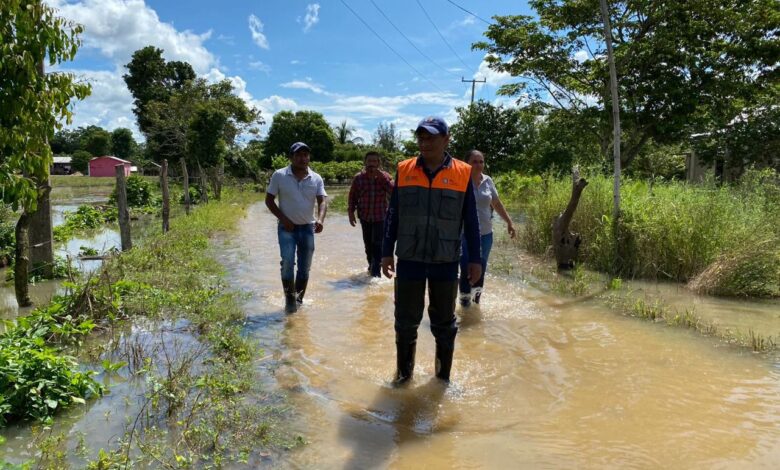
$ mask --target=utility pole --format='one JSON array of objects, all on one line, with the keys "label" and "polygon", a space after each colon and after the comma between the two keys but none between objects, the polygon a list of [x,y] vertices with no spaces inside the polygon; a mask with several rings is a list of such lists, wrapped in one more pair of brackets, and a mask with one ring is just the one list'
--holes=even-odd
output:
[{"label": "utility pole", "polygon": [[475,93],[475,84],[478,83],[485,83],[487,78],[483,78],[482,80],[471,79],[473,80],[465,80],[462,76],[462,82],[468,83],[469,81],[472,85],[471,96],[471,104],[473,104]]}]

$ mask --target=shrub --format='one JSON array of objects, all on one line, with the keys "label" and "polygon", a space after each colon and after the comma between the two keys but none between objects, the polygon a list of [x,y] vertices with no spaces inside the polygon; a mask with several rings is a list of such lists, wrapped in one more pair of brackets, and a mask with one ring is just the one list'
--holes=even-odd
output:
[{"label": "shrub", "polygon": [[778,245],[780,240],[775,238],[748,245],[733,252],[725,253],[692,280],[689,286],[693,291],[703,294],[740,297],[780,297],[780,249]]},{"label": "shrub", "polygon": [[[132,175],[127,178],[126,183],[127,202],[129,207],[138,207],[150,205],[154,202],[153,195],[154,185],[142,177],[137,175]],[[116,204],[116,188],[115,188],[110,198],[109,202],[114,205]]]}]

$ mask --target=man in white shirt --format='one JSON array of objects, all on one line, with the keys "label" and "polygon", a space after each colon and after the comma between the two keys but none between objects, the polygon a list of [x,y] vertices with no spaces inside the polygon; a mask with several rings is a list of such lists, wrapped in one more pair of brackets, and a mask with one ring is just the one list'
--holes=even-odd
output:
[{"label": "man in white shirt", "polygon": [[[281,258],[281,277],[285,295],[285,313],[296,313],[298,304],[302,304],[308,281],[310,268],[314,250],[314,234],[322,232],[327,209],[327,196],[321,176],[309,168],[311,153],[309,146],[302,142],[295,142],[290,148],[290,165],[274,172],[272,176],[266,192],[266,206],[278,219],[278,236]],[[315,201],[317,206],[317,216],[314,215]],[[294,269],[297,255],[297,274]],[[279,200],[278,206],[276,200],[277,196]]]}]

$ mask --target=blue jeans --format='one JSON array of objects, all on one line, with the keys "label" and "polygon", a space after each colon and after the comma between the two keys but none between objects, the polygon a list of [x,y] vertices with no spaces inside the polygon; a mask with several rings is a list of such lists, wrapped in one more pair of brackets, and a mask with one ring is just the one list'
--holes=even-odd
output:
[{"label": "blue jeans", "polygon": [[293,232],[287,232],[284,228],[282,224],[278,224],[278,240],[280,249],[281,261],[281,277],[283,281],[295,281],[295,276],[294,267],[296,260],[296,249],[297,251],[297,276],[299,280],[307,280],[308,278],[314,250],[314,224],[296,225]]},{"label": "blue jeans", "polygon": [[[459,289],[460,293],[471,293],[471,287],[468,277],[468,251],[465,237],[462,237],[462,241],[460,265],[461,270],[460,272]],[[475,283],[473,287],[483,287],[487,264],[493,241],[493,236],[492,232],[481,236],[481,248],[482,270],[482,274],[477,283]]]}]

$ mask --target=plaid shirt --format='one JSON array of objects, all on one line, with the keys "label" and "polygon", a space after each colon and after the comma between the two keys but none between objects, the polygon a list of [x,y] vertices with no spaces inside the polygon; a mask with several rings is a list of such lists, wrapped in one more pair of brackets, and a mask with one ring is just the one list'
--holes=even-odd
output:
[{"label": "plaid shirt", "polygon": [[360,220],[368,222],[377,222],[384,221],[389,199],[393,188],[393,181],[391,176],[386,172],[380,170],[379,175],[375,178],[370,178],[365,171],[361,171],[353,179],[348,198],[349,202],[349,210],[351,214],[356,208]]}]

